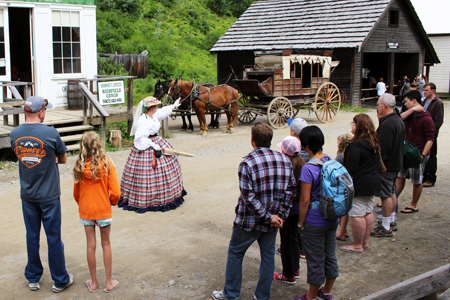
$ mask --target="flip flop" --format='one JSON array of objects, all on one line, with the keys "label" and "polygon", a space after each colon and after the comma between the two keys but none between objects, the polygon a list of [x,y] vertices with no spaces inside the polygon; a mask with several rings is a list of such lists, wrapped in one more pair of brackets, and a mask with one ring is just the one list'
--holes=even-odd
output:
[{"label": "flip flop", "polygon": [[97,292],[97,289],[95,289],[95,290],[91,288],[90,284],[92,283],[92,280],[87,280],[86,283],[86,285],[90,292],[93,293]]},{"label": "flip flop", "polygon": [[118,284],[114,285],[114,287],[109,290],[108,291],[106,287],[103,291],[103,292],[108,293],[112,292],[112,291],[118,287],[119,287],[119,282],[117,280],[113,280],[113,282],[115,282]]},{"label": "flip flop", "polygon": [[336,237],[336,240],[341,241],[346,241],[346,238],[343,239]]},{"label": "flip flop", "polygon": [[369,246],[370,247],[364,247],[363,245],[363,250],[370,250],[373,248]]},{"label": "flip flop", "polygon": [[382,204],[380,203],[379,202],[376,206],[380,208],[382,208]]},{"label": "flip flop", "polygon": [[405,207],[405,209],[400,211],[402,212],[400,213],[407,213],[405,214],[415,213],[419,211],[420,210],[416,208],[416,209],[409,207]]},{"label": "flip flop", "polygon": [[382,214],[382,209],[377,209],[375,212],[378,214]]},{"label": "flip flop", "polygon": [[[350,248],[347,247],[349,246],[341,246],[340,249],[341,250],[345,252],[352,253],[360,254],[364,252],[358,252],[350,249]],[[349,248],[348,249],[343,248],[345,247]]]}]

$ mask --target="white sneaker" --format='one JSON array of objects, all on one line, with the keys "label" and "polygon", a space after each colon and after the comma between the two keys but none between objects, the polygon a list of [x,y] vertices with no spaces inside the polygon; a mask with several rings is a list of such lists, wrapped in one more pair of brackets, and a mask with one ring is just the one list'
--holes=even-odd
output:
[{"label": "white sneaker", "polygon": [[31,292],[32,291],[36,291],[40,289],[40,285],[39,282],[35,283],[30,283],[28,280],[27,282],[28,286]]},{"label": "white sneaker", "polygon": [[69,274],[69,282],[63,287],[59,288],[54,285],[53,284],[52,291],[55,293],[59,293],[63,291],[68,287],[73,284],[74,280],[74,276],[73,274]]},{"label": "white sneaker", "polygon": [[212,294],[212,299],[217,300],[226,300],[225,296],[223,294],[223,290],[219,291],[213,291]]}]

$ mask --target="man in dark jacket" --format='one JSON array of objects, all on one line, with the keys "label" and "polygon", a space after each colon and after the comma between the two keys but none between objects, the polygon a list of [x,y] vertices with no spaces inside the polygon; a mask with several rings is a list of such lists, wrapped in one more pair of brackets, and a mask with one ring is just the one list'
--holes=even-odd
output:
[{"label": "man in dark jacket", "polygon": [[417,91],[411,91],[405,95],[405,105],[407,106],[408,110],[402,113],[401,118],[408,123],[406,130],[406,136],[405,140],[410,142],[416,146],[422,155],[422,162],[418,168],[401,169],[398,175],[397,184],[397,193],[399,198],[405,184],[405,178],[410,178],[413,185],[413,192],[411,204],[401,211],[403,213],[413,213],[418,212],[417,204],[419,200],[422,191],[423,173],[426,164],[428,160],[430,151],[435,137],[435,129],[433,120],[429,112],[424,110],[421,104],[421,94]]},{"label": "man in dark jacket", "polygon": [[424,85],[424,95],[426,98],[423,105],[426,111],[428,111],[433,119],[435,130],[435,138],[432,147],[430,151],[430,156],[427,163],[425,167],[424,176],[424,180],[423,187],[431,187],[435,184],[437,177],[436,178],[437,164],[437,139],[439,132],[439,130],[443,123],[444,117],[444,108],[442,100],[435,94],[436,90],[436,85],[433,83],[429,83]]},{"label": "man in dark jacket", "polygon": [[371,234],[371,236],[378,237],[392,237],[392,231],[397,231],[397,224],[395,221],[395,212],[397,204],[397,199],[395,193],[395,188],[398,172],[402,169],[403,159],[403,142],[405,139],[405,126],[395,106],[396,102],[395,96],[386,92],[384,95],[380,97],[377,103],[377,115],[379,119],[379,125],[377,132],[380,144],[382,158],[386,168],[388,171],[380,175],[381,181],[381,189],[379,193],[382,205],[382,222]]}]

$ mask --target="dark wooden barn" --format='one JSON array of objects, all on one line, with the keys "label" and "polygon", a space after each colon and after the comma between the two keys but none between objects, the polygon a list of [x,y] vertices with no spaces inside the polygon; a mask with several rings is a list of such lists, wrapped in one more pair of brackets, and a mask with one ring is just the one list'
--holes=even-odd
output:
[{"label": "dark wooden barn", "polygon": [[361,98],[366,98],[370,96],[363,90],[369,88],[371,75],[376,79],[383,77],[390,93],[395,92],[394,85],[405,75],[412,79],[417,74],[423,74],[424,67],[440,63],[437,55],[410,1],[406,0],[266,0],[254,2],[216,43],[210,51],[217,54],[218,79],[227,78],[233,69],[238,77],[242,78],[243,65],[254,65],[255,51],[269,51],[291,50],[295,53],[321,53],[332,50],[333,59],[341,62],[331,75],[331,80],[348,95],[352,105],[357,107],[361,106]]}]

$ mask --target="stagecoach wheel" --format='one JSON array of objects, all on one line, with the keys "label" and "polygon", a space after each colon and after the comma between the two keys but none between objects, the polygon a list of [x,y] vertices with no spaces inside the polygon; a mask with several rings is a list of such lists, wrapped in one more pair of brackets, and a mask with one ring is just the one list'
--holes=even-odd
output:
[{"label": "stagecoach wheel", "polygon": [[333,82],[329,82],[321,85],[317,91],[315,99],[315,113],[319,121],[326,123],[332,121],[335,117],[339,111],[341,103],[340,99],[341,99],[340,93],[338,88]]},{"label": "stagecoach wheel", "polygon": [[277,97],[271,101],[268,107],[267,112],[268,121],[271,126],[277,129],[285,128],[287,125],[287,119],[292,118],[294,114],[292,104],[287,98],[283,97]]},{"label": "stagecoach wheel", "polygon": [[249,110],[245,109],[245,103],[246,105],[249,101],[249,97],[247,96],[242,95],[239,99],[238,104],[239,102],[239,112],[238,119],[240,123],[245,124],[249,124],[251,123],[257,118],[257,114]]},{"label": "stagecoach wheel", "polygon": [[346,104],[347,102],[347,98],[348,100],[347,94],[341,89],[339,89],[341,100],[341,104]]},{"label": "stagecoach wheel", "polygon": [[299,112],[300,110],[301,109],[297,106],[293,106],[293,114],[291,118],[295,118]]}]

